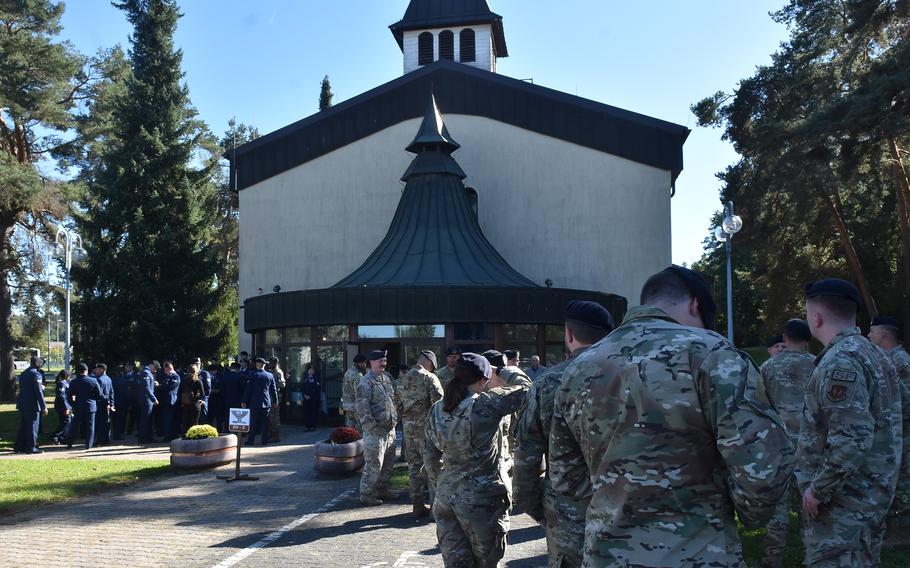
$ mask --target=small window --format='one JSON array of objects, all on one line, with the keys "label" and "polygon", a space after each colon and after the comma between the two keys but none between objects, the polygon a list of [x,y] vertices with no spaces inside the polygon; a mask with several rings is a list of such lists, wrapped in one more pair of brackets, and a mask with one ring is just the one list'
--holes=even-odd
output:
[{"label": "small window", "polygon": [[448,30],[444,30],[439,35],[439,59],[452,60],[454,60],[454,35],[452,31]]},{"label": "small window", "polygon": [[471,62],[475,62],[476,60],[475,33],[473,29],[467,28],[460,32],[460,62],[464,63]]},{"label": "small window", "polygon": [[433,62],[434,55],[433,34],[429,32],[423,32],[418,37],[418,64],[422,66]]}]

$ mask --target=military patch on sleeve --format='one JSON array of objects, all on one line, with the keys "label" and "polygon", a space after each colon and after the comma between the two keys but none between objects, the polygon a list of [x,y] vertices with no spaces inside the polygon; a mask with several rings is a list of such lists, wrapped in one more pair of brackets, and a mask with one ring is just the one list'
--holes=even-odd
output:
[{"label": "military patch on sleeve", "polygon": [[857,377],[857,373],[856,372],[840,369],[835,369],[830,379],[843,382],[855,382]]},{"label": "military patch on sleeve", "polygon": [[847,397],[848,391],[847,387],[843,385],[832,385],[829,390],[827,394],[827,398],[833,402],[840,402],[844,401]]}]

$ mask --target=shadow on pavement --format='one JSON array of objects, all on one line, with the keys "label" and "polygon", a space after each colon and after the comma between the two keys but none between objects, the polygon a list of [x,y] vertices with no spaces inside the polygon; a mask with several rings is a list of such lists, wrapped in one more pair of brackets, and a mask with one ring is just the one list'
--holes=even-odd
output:
[{"label": "shadow on pavement", "polygon": [[515,545],[540,539],[545,537],[545,532],[541,526],[530,526],[521,529],[509,531],[507,541],[509,545]]}]

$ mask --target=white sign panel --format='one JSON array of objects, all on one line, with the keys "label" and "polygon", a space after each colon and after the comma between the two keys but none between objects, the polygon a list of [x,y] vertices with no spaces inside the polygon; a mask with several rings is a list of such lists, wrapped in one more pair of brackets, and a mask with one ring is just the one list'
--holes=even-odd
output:
[{"label": "white sign panel", "polygon": [[250,410],[243,408],[231,408],[229,411],[229,430],[233,432],[248,432],[250,428]]}]

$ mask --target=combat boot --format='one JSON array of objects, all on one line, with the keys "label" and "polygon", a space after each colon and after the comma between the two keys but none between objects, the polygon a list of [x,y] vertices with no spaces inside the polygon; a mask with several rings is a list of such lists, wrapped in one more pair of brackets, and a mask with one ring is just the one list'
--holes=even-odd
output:
[{"label": "combat boot", "polygon": [[360,495],[360,501],[363,505],[368,506],[379,506],[383,504],[383,501],[377,498],[370,495]]}]

